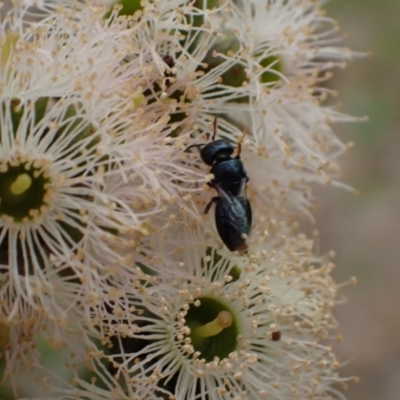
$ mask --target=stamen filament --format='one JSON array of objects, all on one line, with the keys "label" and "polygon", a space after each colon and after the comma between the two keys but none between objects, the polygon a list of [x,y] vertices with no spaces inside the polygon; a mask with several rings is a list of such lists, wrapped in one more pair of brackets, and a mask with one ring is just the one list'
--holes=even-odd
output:
[{"label": "stamen filament", "polygon": [[0,62],[2,66],[6,66],[7,63],[9,58],[16,46],[18,40],[19,40],[20,36],[18,32],[15,32],[11,30],[8,30],[6,34],[6,38],[4,43],[2,47],[1,54]]}]

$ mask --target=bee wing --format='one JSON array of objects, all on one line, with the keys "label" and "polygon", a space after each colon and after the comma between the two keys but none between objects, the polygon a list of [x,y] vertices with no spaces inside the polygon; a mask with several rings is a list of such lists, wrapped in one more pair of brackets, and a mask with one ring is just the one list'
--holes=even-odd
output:
[{"label": "bee wing", "polygon": [[247,197],[246,186],[247,181],[247,177],[243,177],[241,180],[240,184],[240,188],[239,192],[238,197]]},{"label": "bee wing", "polygon": [[[243,251],[247,249],[246,238],[250,230],[250,226],[248,218],[248,209],[250,205],[248,201],[244,196],[239,198],[225,191],[217,185],[216,186],[219,196],[219,201],[217,202],[215,214],[215,220],[218,232],[225,245],[232,251],[238,250]],[[251,217],[251,210],[250,212],[250,219]]]},{"label": "bee wing", "polygon": [[252,221],[252,212],[250,203],[247,197],[246,187],[248,186],[246,184],[249,178],[245,177],[243,179],[242,177],[239,193],[237,197],[237,199],[241,204],[243,208],[245,211],[248,222],[249,228],[249,232],[251,227]]}]

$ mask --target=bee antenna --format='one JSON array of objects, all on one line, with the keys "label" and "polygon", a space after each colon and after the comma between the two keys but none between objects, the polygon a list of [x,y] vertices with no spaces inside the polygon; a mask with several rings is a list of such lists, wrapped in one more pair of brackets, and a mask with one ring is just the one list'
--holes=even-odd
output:
[{"label": "bee antenna", "polygon": [[193,144],[189,146],[184,150],[185,152],[190,149],[194,147],[206,146],[204,145],[206,144]]},{"label": "bee antenna", "polygon": [[241,136],[238,141],[237,148],[237,153],[236,157],[240,157],[240,156],[242,149],[242,140],[243,142],[245,135],[246,137],[247,132],[248,131],[244,130],[242,135]]}]

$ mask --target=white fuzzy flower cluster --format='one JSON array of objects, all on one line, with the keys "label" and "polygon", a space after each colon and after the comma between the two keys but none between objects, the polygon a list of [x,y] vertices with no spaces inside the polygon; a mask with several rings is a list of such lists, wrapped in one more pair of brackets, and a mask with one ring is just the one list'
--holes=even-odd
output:
[{"label": "white fuzzy flower cluster", "polygon": [[[339,385],[348,380],[337,375],[339,364],[331,349],[336,327],[331,311],[337,300],[337,286],[330,276],[333,265],[330,257],[313,255],[313,242],[298,234],[296,218],[311,212],[310,183],[335,184],[340,170],[334,160],[348,149],[332,132],[332,123],[352,120],[327,105],[334,92],[322,86],[333,68],[340,67],[355,54],[336,45],[337,24],[324,15],[318,0],[124,0],[119,4],[48,0],[19,0],[0,22],[0,351],[4,362],[1,381],[17,396],[59,399],[251,399],[343,399]],[[47,368],[39,347],[44,344],[66,364],[67,373]],[[44,385],[29,393],[24,385],[27,374]]]}]

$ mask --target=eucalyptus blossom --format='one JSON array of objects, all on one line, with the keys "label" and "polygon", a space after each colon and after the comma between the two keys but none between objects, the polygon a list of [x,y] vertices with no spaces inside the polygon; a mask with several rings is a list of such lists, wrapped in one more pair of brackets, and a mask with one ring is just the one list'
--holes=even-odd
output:
[{"label": "eucalyptus blossom", "polygon": [[[104,2],[18,1],[0,24],[0,342],[6,361],[3,383],[10,382],[17,397],[25,371],[44,383],[44,399],[233,399],[344,398],[340,389],[350,378],[340,378],[332,347],[338,328],[331,311],[338,301],[338,286],[330,276],[334,266],[330,256],[315,254],[314,243],[298,233],[298,219],[305,214],[312,218],[313,198],[310,183],[342,186],[337,158],[351,146],[340,141],[333,132],[333,123],[354,120],[331,107],[335,92],[323,86],[334,70],[358,54],[340,46],[336,23],[324,15],[319,1],[253,0],[176,0]],[[198,152],[206,145],[219,138],[232,145],[231,159],[240,159],[245,171],[240,196],[247,197],[253,211],[252,230],[245,238],[247,251],[231,252],[225,247],[214,225],[227,216],[207,205],[223,192],[224,176],[214,177]],[[69,374],[48,370],[36,348],[43,338],[65,361]],[[227,214],[243,204],[231,192]]]},{"label": "eucalyptus blossom", "polygon": [[[332,309],[337,300],[338,285],[329,277],[334,265],[330,256],[314,256],[313,242],[302,236],[283,238],[286,229],[280,227],[281,241],[245,257],[231,255],[223,256],[202,242],[201,233],[185,232],[179,245],[174,245],[174,256],[158,259],[158,276],[138,271],[138,281],[119,285],[119,293],[115,293],[110,301],[92,309],[92,323],[87,327],[78,347],[86,346],[87,357],[95,364],[109,366],[102,370],[95,366],[97,379],[109,381],[108,388],[110,398],[116,393],[124,399],[133,388],[152,388],[151,392],[164,398],[197,399],[271,398],[275,399],[300,398],[326,398],[345,399],[339,389],[351,378],[341,378],[338,374],[339,362],[332,351],[337,325],[332,315]],[[86,386],[93,396],[104,390],[94,385]],[[157,256],[163,254],[161,241],[154,254],[154,264]],[[110,373],[116,380],[111,383]],[[85,384],[79,377],[80,386]]]}]

